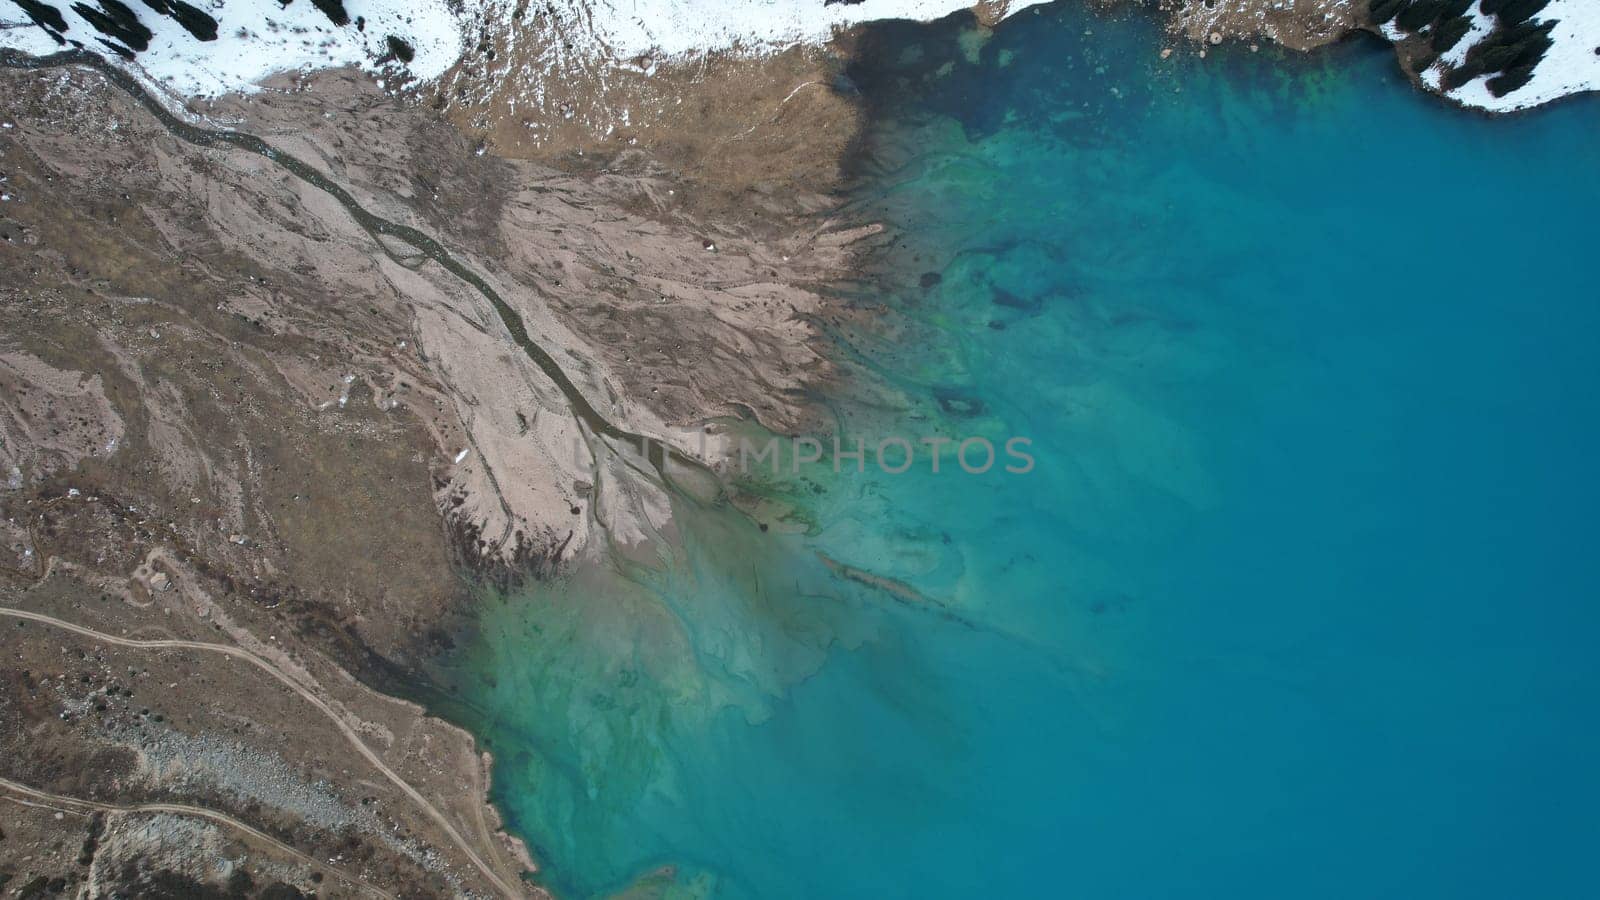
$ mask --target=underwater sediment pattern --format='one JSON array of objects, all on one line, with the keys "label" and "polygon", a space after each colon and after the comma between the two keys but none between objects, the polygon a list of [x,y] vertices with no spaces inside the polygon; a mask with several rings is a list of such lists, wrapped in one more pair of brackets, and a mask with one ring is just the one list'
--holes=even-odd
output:
[{"label": "underwater sediment pattern", "polygon": [[1096,16],[1070,4],[1025,13],[987,34],[963,22],[875,27],[841,89],[857,90],[873,116],[854,169],[853,213],[896,230],[847,294],[871,315],[832,323],[839,357],[857,373],[830,402],[843,438],[1026,437],[1036,466],[1026,474],[916,465],[900,474],[822,462],[745,485],[767,501],[755,519],[685,496],[677,504],[680,549],[486,599],[482,621],[443,675],[472,706],[458,709],[496,754],[496,795],[564,897],[636,891],[729,897],[1016,896],[1140,897],[1579,896],[1591,876],[1584,861],[1597,834],[1600,662],[1592,652],[1600,579],[1590,520],[1600,498],[1595,213],[1600,207],[1600,106],[1588,98],[1506,120],[1464,114],[1409,88],[1385,48],[1356,41],[1306,59],[1237,47],[1162,60],[1158,25],[1142,15]]}]

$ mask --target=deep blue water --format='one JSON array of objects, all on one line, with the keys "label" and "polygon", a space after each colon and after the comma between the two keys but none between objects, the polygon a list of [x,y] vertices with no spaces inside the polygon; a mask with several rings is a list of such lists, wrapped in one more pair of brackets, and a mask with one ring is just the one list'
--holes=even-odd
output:
[{"label": "deep blue water", "polygon": [[[497,755],[496,798],[548,868],[542,879],[566,896],[604,895],[663,865],[676,868],[640,889],[734,897],[1596,897],[1600,798],[1600,561],[1592,522],[1600,495],[1600,368],[1593,350],[1600,324],[1600,104],[1589,98],[1498,121],[1452,109],[1410,89],[1386,48],[1357,42],[1305,58],[1237,47],[1162,63],[1153,19],[1097,17],[1072,5],[1016,16],[985,44],[960,22],[879,28],[849,75],[875,116],[855,164],[852,214],[892,225],[897,238],[846,296],[877,311],[872,328],[836,323],[839,357],[858,368],[833,400],[845,436],[1028,436],[1038,466],[1026,475],[908,472],[813,472],[759,486],[813,528],[796,535],[683,501],[684,548],[659,565],[581,577],[487,604],[480,633],[451,676],[478,705],[473,724]],[[816,553],[919,590],[914,603],[833,574]]]}]

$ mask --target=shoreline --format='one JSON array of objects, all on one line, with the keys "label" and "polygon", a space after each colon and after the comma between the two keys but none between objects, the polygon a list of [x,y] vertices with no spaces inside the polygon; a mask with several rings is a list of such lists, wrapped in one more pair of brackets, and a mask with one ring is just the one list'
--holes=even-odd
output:
[{"label": "shoreline", "polygon": [[[239,131],[222,132],[221,147],[208,147],[210,133],[165,114],[156,101],[140,93],[140,87],[130,78],[103,71],[88,76],[81,73],[101,68],[92,62],[78,57],[64,57],[39,63],[26,63],[8,56],[7,61],[28,68],[38,65],[63,64],[69,67],[57,70],[46,79],[57,87],[65,86],[88,92],[118,110],[124,102],[107,95],[121,93],[132,99],[134,107],[144,106],[139,115],[156,113],[155,120],[162,128],[138,127],[152,134],[159,134],[162,129],[182,139],[169,146],[159,139],[136,148],[125,141],[116,145],[119,152],[148,152],[188,154],[183,145],[187,138],[196,138],[204,156],[215,161],[225,161],[244,170],[249,182],[274,191],[278,184],[303,183],[316,191],[294,189],[288,196],[300,195],[296,204],[324,217],[333,212],[335,220],[346,215],[354,216],[360,233],[351,233],[357,257],[364,257],[371,252],[366,242],[376,242],[383,253],[375,259],[388,258],[394,265],[392,277],[409,279],[413,260],[409,251],[399,244],[391,243],[393,238],[403,238],[411,247],[421,250],[426,259],[450,270],[444,243],[456,245],[465,238],[462,234],[442,234],[439,240],[427,237],[405,221],[414,220],[414,213],[404,212],[398,218],[393,214],[394,204],[382,201],[377,206],[389,219],[367,211],[375,195],[373,189],[351,164],[355,161],[344,154],[329,155],[328,144],[319,145],[316,135],[308,134],[294,138],[292,155],[277,145],[284,139],[281,135],[270,145]],[[415,681],[417,670],[403,661],[397,669],[390,659],[413,660],[437,652],[438,639],[433,634],[438,630],[407,629],[403,621],[385,625],[388,643],[381,647],[373,643],[368,629],[379,623],[375,619],[359,625],[347,617],[323,608],[315,588],[299,591],[290,583],[275,589],[267,609],[280,611],[274,615],[291,615],[317,624],[302,624],[299,637],[312,652],[329,654],[351,673],[364,676],[362,680],[375,679],[377,689],[403,697],[431,690],[431,683]],[[430,386],[429,397],[449,397],[462,386],[458,379],[447,370],[444,377],[438,377],[412,363],[401,369],[401,377],[376,375],[356,369],[354,374],[340,376],[334,387],[338,392],[337,398],[319,403],[315,399],[319,391],[315,383],[329,376],[325,366],[320,373],[308,373],[284,360],[277,364],[291,391],[290,400],[295,392],[304,393],[307,406],[302,415],[317,417],[371,416],[373,411],[391,414],[400,409],[416,409],[422,404],[397,402],[408,388],[407,382],[420,386]],[[422,537],[425,541],[438,540],[441,545],[455,542],[457,573],[467,572],[469,578],[491,580],[498,576],[538,577],[537,569],[529,574],[526,567],[527,558],[519,554],[505,561],[485,558],[482,545],[476,536],[482,534],[482,530],[465,530],[460,525],[463,519],[452,519],[452,512],[462,506],[453,499],[471,494],[450,487],[450,480],[440,478],[440,471],[448,472],[452,466],[458,469],[469,457],[503,452],[480,438],[469,442],[468,452],[457,453],[450,464],[432,463],[434,486],[447,503],[440,509],[446,529],[455,528],[453,539],[433,530],[409,534],[409,538]],[[671,527],[660,511],[651,509],[652,500],[624,494],[607,494],[615,487],[600,484],[590,486],[595,502],[608,504],[615,499],[632,505],[613,510],[608,509],[602,531],[609,545],[624,548],[641,543],[650,533]],[[746,254],[765,253],[751,244],[742,246],[748,239],[718,235],[723,246],[708,259],[698,240],[688,243],[682,226],[672,226],[672,230],[663,232],[664,239],[681,242],[684,246],[678,253],[684,261],[694,259],[693,272],[703,272],[708,262],[717,267],[749,265]],[[251,308],[246,320],[260,330],[266,329],[271,333],[283,330],[282,318],[286,315],[298,315],[296,306],[277,294],[281,288],[275,284],[285,275],[274,272],[270,283],[274,283],[272,300]],[[807,265],[814,267],[832,265],[830,261],[855,238],[848,233],[842,236],[807,234],[802,236],[812,247]],[[413,326],[398,333],[411,336],[407,339],[388,338],[390,345],[404,351],[411,342],[418,345],[418,362],[427,365],[437,365],[441,351],[449,349],[436,336],[430,339]],[[583,416],[578,415],[579,425],[573,433],[581,437],[580,445],[587,445],[599,451],[608,442],[624,442],[639,432],[624,432],[597,415],[597,426],[586,431],[582,425]],[[447,457],[457,444],[451,435],[482,433],[476,432],[471,422],[453,427],[436,419],[431,424],[419,416],[435,453],[440,453]],[[29,142],[60,142],[68,139],[52,137],[52,129],[72,125],[72,120],[24,117],[20,120]],[[31,213],[40,208],[31,202],[44,194],[43,185],[50,183],[51,177],[30,175],[17,182],[15,189],[23,192],[18,212]],[[692,432],[667,426],[661,418],[651,414],[645,419],[652,434],[663,435],[657,441],[671,441],[681,446],[694,446],[687,436]],[[565,327],[544,312],[539,319],[527,318],[528,305],[514,310],[512,322],[537,322],[521,325],[524,329],[536,327],[543,333],[559,333]],[[237,577],[231,567],[238,563],[234,561],[213,566],[203,574],[230,586],[248,582]],[[483,377],[504,382],[503,360],[497,352],[478,355],[487,364],[480,373]],[[229,535],[228,543],[254,550],[260,540],[262,549],[272,553],[279,552],[264,539],[240,534]],[[622,413],[631,417],[639,415],[640,408],[633,406],[615,386],[609,386],[606,394]],[[474,325],[467,334],[482,334],[470,339],[484,342],[492,348],[498,339],[485,318],[480,325]],[[569,191],[587,190],[582,182],[556,172],[539,172],[546,184],[567,181]],[[506,273],[504,261],[499,261],[475,280],[487,283],[486,278],[501,283],[516,276]],[[339,182],[301,162],[301,158],[318,159],[320,164],[337,163]],[[322,237],[317,253],[324,258],[334,258],[343,251],[340,243]],[[318,209],[307,200],[318,191],[331,195],[338,205],[325,210]],[[175,576],[160,573],[152,577],[150,591],[160,592],[175,581]],[[705,290],[705,298],[726,297],[730,291],[736,294],[742,289],[736,284],[731,287],[715,286]],[[274,166],[290,168],[293,178],[280,182],[261,176],[271,172]],[[613,467],[606,470],[607,477],[625,484],[633,480],[624,467]],[[346,353],[351,364],[373,356],[372,351],[362,346],[356,353]],[[765,365],[782,362],[788,352],[780,348],[781,352],[758,361]],[[628,347],[638,346],[639,341],[623,341],[611,348],[614,353],[625,353]],[[759,286],[777,274],[774,259],[766,264],[773,267],[756,282]],[[127,460],[136,442],[130,437],[118,458]],[[749,407],[761,416],[759,394],[751,394]],[[727,378],[738,378],[747,367],[735,367],[721,375]],[[149,339],[158,340],[161,332],[173,330],[170,325],[161,329],[149,328]],[[392,365],[401,358],[385,352],[379,359],[385,365]],[[550,515],[568,516],[566,503],[548,511]],[[733,324],[742,327],[747,321],[761,328],[761,319],[735,319]],[[564,352],[584,348],[584,342],[573,341],[565,345]],[[142,214],[159,217],[160,209],[153,205],[142,210]],[[518,507],[523,514],[541,514],[538,507]],[[606,386],[606,380],[590,375],[587,383]],[[489,480],[490,489],[499,492],[495,484],[506,482],[502,477]],[[296,104],[309,102],[312,96],[289,97]],[[269,284],[269,279],[261,276],[252,276],[251,283]],[[649,225],[650,220],[640,218],[631,233],[638,234],[638,226]],[[787,322],[792,314],[792,310],[779,314],[776,321]],[[35,472],[31,468],[24,474],[28,480],[45,476]],[[772,378],[755,379],[755,387],[771,384]],[[115,408],[128,420],[130,413],[123,405]],[[256,113],[271,121],[271,108]],[[106,91],[105,80],[110,80],[119,90]],[[337,276],[330,280],[333,286],[343,283],[347,280]],[[531,484],[548,483],[548,479],[531,478]],[[366,609],[356,612],[357,619],[366,619]],[[265,166],[249,161],[252,156],[265,161]],[[448,612],[452,606],[447,602],[437,612]],[[530,410],[529,420],[537,420],[537,410]],[[75,178],[86,178],[87,172],[74,172]],[[7,78],[22,78],[22,74],[7,73]],[[449,306],[454,297],[446,294],[445,305]],[[690,285],[690,279],[684,278],[679,287]],[[500,410],[509,418],[513,408]],[[550,233],[560,235],[564,230],[558,227]],[[379,101],[376,110],[383,110],[385,101]],[[552,286],[561,287],[561,280],[552,280]],[[292,261],[296,253],[289,252],[286,261]],[[143,454],[142,437],[136,449]],[[574,505],[571,515],[577,516],[579,509]],[[482,164],[491,167],[497,164],[490,160]],[[295,324],[294,329],[304,329],[306,324]],[[229,301],[216,306],[221,312]],[[493,471],[485,468],[485,477],[490,477]],[[247,150],[246,155],[233,152],[238,149]],[[122,139],[114,137],[98,139],[117,141]],[[429,299],[414,296],[412,302]],[[252,595],[258,591],[258,587],[250,587]],[[571,381],[566,386],[579,390]],[[683,453],[683,459],[692,459],[691,455]],[[574,357],[574,361],[583,364],[584,360]],[[141,500],[139,506],[144,507],[148,501]],[[779,411],[779,418],[790,414]],[[823,302],[818,298],[806,302]],[[529,368],[530,373],[543,370]],[[257,530],[240,528],[240,532]],[[292,273],[287,277],[292,286]],[[265,324],[273,322],[269,330]],[[574,555],[582,548],[574,548]],[[458,594],[457,601],[465,598]],[[380,313],[376,307],[371,312]],[[256,527],[271,527],[265,524]]]},{"label": "shoreline", "polygon": [[[432,0],[401,15],[380,1],[355,25],[313,10],[285,10],[291,20],[266,29],[322,34],[322,46],[314,51],[282,35],[250,34],[259,25],[244,12],[221,9],[221,42],[198,42],[158,14],[142,24],[155,28],[150,48],[127,52],[128,68],[151,90],[172,99],[254,93],[274,79],[358,65],[392,94],[425,98],[476,137],[489,139],[501,155],[521,155],[527,148],[548,159],[554,148],[599,145],[628,133],[642,133],[677,115],[688,85],[701,97],[713,90],[717,67],[742,66],[747,74],[773,69],[797,54],[817,62],[838,51],[848,57],[851,35],[874,25],[903,20],[929,24],[964,15],[985,29],[1022,19],[1058,2],[1082,2],[1098,10],[1126,10],[1159,17],[1170,40],[1165,51],[1201,55],[1223,42],[1271,42],[1303,53],[1364,30],[1391,43],[1403,68],[1422,55],[1417,26],[1376,21],[1365,0],[1069,0],[873,0],[829,6],[812,16],[781,9],[744,9],[733,15],[709,16],[691,0],[647,0],[629,16],[597,14],[582,0],[558,0],[530,13],[519,3],[481,0],[454,11]],[[1576,0],[1551,0],[1532,20],[1564,22],[1554,33],[1557,44],[1545,68],[1536,67],[1531,93],[1494,98],[1477,78],[1468,89],[1444,89],[1437,68],[1415,83],[1456,105],[1506,113],[1600,88],[1600,60],[1592,57],[1597,19]],[[95,46],[89,21],[42,3],[34,14],[15,7],[1,19],[12,34],[0,43],[28,52]],[[1472,6],[1466,16],[1476,18],[1463,41],[1425,61],[1456,65],[1495,25]],[[403,62],[378,35],[409,44]]]},{"label": "shoreline", "polygon": [[[556,501],[541,495],[530,500],[526,495],[511,501],[506,500],[507,490],[500,481],[531,480],[526,471],[512,464],[506,469],[514,476],[510,479],[501,479],[495,474],[497,465],[517,451],[507,448],[515,445],[497,448],[492,440],[480,439],[480,434],[503,435],[512,433],[505,423],[500,423],[484,432],[475,432],[473,422],[463,422],[459,428],[447,428],[433,433],[433,439],[448,457],[455,445],[446,450],[446,442],[458,438],[467,446],[455,460],[456,468],[464,462],[470,467],[485,457],[495,459],[494,463],[485,461],[481,469],[458,483],[452,483],[453,475],[446,478],[446,483],[455,485],[441,492],[448,508],[440,510],[451,536],[445,539],[453,542],[458,556],[457,562],[469,578],[481,578],[490,583],[498,583],[505,587],[510,585],[509,579],[526,578],[537,580],[548,576],[562,577],[562,572],[570,573],[571,569],[563,569],[563,565],[583,565],[593,561],[593,554],[608,554],[616,551],[615,547],[647,547],[654,534],[658,534],[674,527],[669,513],[664,516],[659,498],[648,497],[642,500],[637,495],[615,494],[608,496],[604,494],[606,488],[590,483],[591,494],[585,494],[575,485],[569,494],[564,484],[559,502],[572,504],[573,516],[579,516],[580,506],[583,511],[582,518],[586,518],[594,507],[615,501],[620,504],[629,504],[628,511],[620,516],[621,525],[599,526],[592,535],[596,540],[586,552],[582,540],[574,547],[573,542],[576,529],[569,530],[563,539],[559,524],[551,526],[556,530],[541,534],[545,547],[554,547],[553,555],[538,556],[531,548],[532,544],[515,540],[526,535],[516,530],[516,509],[525,509],[517,503],[543,504],[559,513],[564,512],[565,506],[556,506]],[[611,394],[597,394],[593,396],[620,397],[619,404],[625,413],[638,416],[645,424],[634,426],[630,418],[623,418],[624,426],[613,425],[611,420],[593,406],[585,390],[596,391],[627,380],[626,375],[620,373],[625,367],[613,359],[610,372],[595,376],[581,384],[565,376],[561,363],[557,363],[553,354],[562,350],[568,351],[583,369],[584,360],[574,351],[586,348],[596,350],[590,361],[603,359],[604,349],[590,347],[583,341],[576,340],[570,345],[557,344],[557,351],[544,352],[541,358],[529,346],[538,346],[530,335],[522,313],[527,310],[526,306],[513,307],[503,299],[493,284],[511,284],[519,281],[521,273],[509,267],[496,266],[491,270],[485,269],[482,275],[471,269],[466,269],[476,281],[466,279],[446,261],[455,259],[444,245],[462,239],[460,235],[443,235],[434,239],[398,218],[390,220],[369,212],[370,222],[362,220],[363,228],[370,224],[369,235],[392,261],[402,268],[408,268],[408,263],[417,262],[416,254],[387,242],[388,238],[398,237],[416,251],[464,280],[490,302],[512,340],[524,350],[533,361],[534,368],[552,382],[557,394],[566,398],[568,405],[576,407],[573,411],[580,423],[571,432],[578,435],[580,442],[591,447],[636,438],[643,434],[656,432],[664,442],[681,441],[687,443],[691,435],[716,413],[744,410],[748,411],[749,417],[759,421],[764,421],[775,428],[781,428],[786,423],[793,427],[803,421],[802,414],[796,410],[805,410],[805,404],[797,397],[791,397],[765,409],[769,419],[761,419],[762,411],[751,405],[736,405],[730,401],[712,405],[706,404],[706,398],[717,394],[720,389],[716,383],[677,385],[683,391],[676,396],[672,406],[665,408],[654,406],[650,394],[654,393],[655,388],[638,386]],[[807,312],[820,318],[827,315],[848,316],[857,311],[849,304],[843,304],[843,309],[826,306],[831,287],[861,277],[864,272],[873,271],[863,265],[858,253],[862,251],[864,240],[870,253],[871,245],[891,245],[896,237],[891,234],[867,234],[851,227],[848,218],[840,220],[836,211],[823,206],[812,212],[819,221],[815,224],[817,230],[810,236],[814,243],[819,236],[830,242],[818,250],[814,246],[815,257],[808,262],[808,268],[781,266],[778,256],[782,256],[781,263],[790,263],[789,254],[777,252],[773,247],[763,246],[765,236],[774,232],[759,233],[755,236],[736,234],[727,234],[716,230],[716,223],[708,212],[716,209],[715,203],[704,209],[692,209],[686,214],[672,210],[670,201],[663,201],[659,193],[663,189],[669,192],[675,189],[665,186],[671,184],[681,185],[686,183],[676,177],[678,173],[669,173],[663,177],[647,174],[639,178],[639,182],[646,185],[643,202],[651,205],[651,214],[639,216],[635,223],[653,221],[652,216],[657,216],[671,223],[671,227],[655,234],[662,240],[682,240],[690,232],[709,235],[699,239],[700,245],[690,249],[684,256],[692,258],[699,254],[699,258],[725,259],[734,254],[746,254],[749,265],[735,271],[725,271],[718,274],[726,280],[719,282],[700,299],[706,308],[712,308],[717,301],[729,295],[741,296],[753,303],[765,299],[770,303],[776,297],[793,301],[795,295],[787,291],[795,289],[820,298],[817,306]],[[778,328],[769,335],[771,343],[766,347],[758,347],[756,352],[772,352],[776,350],[794,350],[795,342],[804,350],[794,363],[794,367],[803,369],[805,365],[829,364],[825,353],[819,350],[818,341],[825,340],[814,333]],[[610,164],[587,164],[564,172],[549,174],[552,180],[566,178],[570,190],[566,197],[579,199],[584,202],[596,202],[608,196],[604,194],[583,193],[582,181],[600,181],[615,176],[611,167],[617,163],[615,158]],[[619,287],[618,297],[624,301],[635,302],[648,308],[650,304],[665,301],[665,295],[656,290],[668,282],[660,281],[652,283],[646,293],[655,293],[660,300],[650,296],[633,296],[635,289],[642,288],[639,279],[628,276],[619,277],[612,272],[598,273],[592,270],[585,275],[594,279],[589,284],[605,282],[611,278],[618,278],[613,282],[607,282]],[[342,645],[336,641],[330,647],[326,634],[345,634],[358,648],[349,652],[365,652],[380,660],[388,661],[381,651],[366,643],[353,628],[331,626],[312,645],[323,647],[336,655],[340,652],[331,648]],[[765,396],[771,396],[769,391],[781,385],[781,390],[798,392],[815,389],[818,383],[798,376],[787,381],[775,375],[772,380],[779,384],[763,383],[758,390],[747,384],[746,391],[757,404]],[[480,509],[477,519],[468,517],[451,518],[451,511],[465,505],[468,509],[487,496],[497,497],[504,512],[504,521],[497,517],[498,513],[482,514]],[[536,322],[534,327],[539,328],[542,336],[546,334],[558,337],[564,334],[575,334],[579,328],[565,324],[558,314]],[[851,580],[872,587],[887,588],[892,593],[901,588],[910,589],[896,582],[880,580],[878,576],[852,569],[845,575]],[[440,651],[436,643],[431,638],[403,651],[406,657],[423,660],[425,666],[428,655]],[[627,484],[636,484],[640,475],[647,482],[649,474],[640,471],[630,475],[623,467],[613,467],[606,472],[611,479]],[[457,359],[471,358],[472,354],[491,351],[497,346],[493,340],[466,345],[467,350],[457,350]],[[495,403],[506,395],[486,392],[473,398],[473,402],[462,404],[468,410]],[[671,283],[680,287],[693,281],[695,277],[702,277],[705,269],[690,262],[680,270],[685,273],[702,273],[692,277],[686,274]],[[485,546],[494,546],[503,549],[507,546],[507,535],[515,542],[508,557],[487,556],[483,553]],[[567,270],[563,269],[563,274],[559,275],[544,270],[540,275],[544,282],[560,286]],[[354,196],[346,192],[344,198],[335,197],[346,210],[354,214],[352,207],[361,208]],[[485,776],[484,791],[489,791],[487,776],[494,761],[484,750],[480,755]],[[364,670],[371,676],[372,670],[346,659],[339,659],[341,665],[350,665],[351,670],[358,673]],[[534,863],[526,845],[521,845],[519,859]],[[724,339],[730,340],[741,335],[739,327],[732,327]],[[250,151],[278,163],[283,163],[258,149],[246,147]],[[1000,27],[1024,27],[1013,17]],[[426,345],[429,352],[437,353],[441,344],[430,341]],[[504,180],[485,182],[497,186],[510,183],[513,177],[505,176]],[[425,691],[433,689],[437,686],[430,682],[413,686]],[[506,819],[504,812],[494,808],[500,819],[495,827],[502,827]],[[491,369],[484,376],[503,375],[505,370]],[[641,166],[647,167],[652,163],[647,155],[642,154]],[[610,335],[617,338],[619,346],[626,346],[625,335]],[[480,318],[474,327],[480,329],[491,325]],[[782,209],[780,201],[772,208],[765,209],[763,214],[774,214],[772,209]],[[471,732],[452,724],[470,739],[476,741]],[[527,177],[530,170],[522,169],[516,171],[516,177]],[[839,377],[835,370],[827,370],[824,377]],[[594,249],[603,250],[616,248],[597,243]],[[687,411],[687,417],[674,417],[674,411]],[[641,327],[636,334],[650,334],[649,327]],[[673,359],[673,354],[663,351],[662,358],[669,361]],[[463,609],[456,612],[460,615],[469,617],[472,611]],[[658,263],[668,258],[666,253],[651,261]],[[448,385],[450,377],[440,377],[440,385]],[[374,187],[363,185],[362,192],[377,191]],[[447,332],[451,336],[468,333],[464,330]],[[841,155],[836,162],[847,163],[848,155]],[[965,21],[955,26],[963,30],[968,27]],[[781,250],[793,249],[790,245],[780,243]],[[641,320],[647,323],[658,321],[647,316]],[[833,232],[825,232],[830,225],[839,227]],[[337,183],[329,182],[340,191],[346,190]],[[548,522],[560,522],[559,517],[552,516]],[[436,472],[448,471],[448,467],[439,466]],[[532,477],[536,478],[545,473],[536,470]],[[644,271],[649,267],[642,263],[637,270]],[[738,224],[747,226],[752,220],[748,219]],[[746,296],[735,293],[742,290],[750,292]],[[493,535],[496,525],[504,529]],[[513,841],[518,840],[507,832],[503,832]],[[937,27],[945,27],[945,20],[941,20]],[[338,405],[342,408],[344,396],[342,394]],[[672,372],[669,366],[664,366],[662,371]],[[749,369],[739,369],[740,374],[748,373]],[[631,362],[624,354],[621,362]],[[440,396],[447,395],[447,391],[440,389]],[[712,340],[707,345],[714,346],[718,341]],[[416,677],[416,671],[410,671],[410,677]],[[484,165],[494,165],[492,158]],[[859,31],[851,43],[860,38]],[[806,204],[820,202],[807,199]],[[425,243],[418,243],[415,239],[425,239]],[[562,227],[570,227],[570,222],[565,222]],[[634,427],[642,429],[638,431],[627,430]],[[1143,14],[1142,10],[1128,14]],[[578,403],[573,403],[573,397],[578,397]],[[520,438],[528,429],[524,426]],[[405,694],[395,694],[405,700]],[[936,27],[931,24],[917,27]],[[904,599],[911,599],[909,595],[902,595]],[[224,101],[224,106],[235,100]],[[629,406],[630,398],[636,405]],[[617,159],[621,159],[624,153],[619,153]],[[457,262],[456,267],[463,267],[462,263]],[[780,317],[779,322],[789,321]],[[593,259],[603,258],[596,254]],[[463,418],[470,418],[471,412]],[[568,555],[569,546],[573,551]],[[503,583],[496,579],[506,579]],[[965,15],[957,12],[955,16]],[[856,149],[852,143],[850,149]],[[442,332],[433,332],[437,336]]]},{"label": "shoreline", "polygon": [[[819,555],[818,560],[838,577],[882,594],[894,602],[924,606],[934,602],[907,584]],[[896,244],[895,234],[878,231],[859,244],[851,267],[833,286],[873,282],[884,273],[878,265],[867,260],[879,250]],[[1382,35],[1366,28],[1355,27],[1305,48],[1287,48],[1298,56],[1335,52],[1334,44],[1349,41],[1367,41],[1369,36],[1383,40]],[[857,130],[839,160],[841,169],[847,171],[860,159],[861,148],[857,145],[873,112],[857,100],[858,114]],[[963,13],[955,13],[937,22],[893,23],[898,28],[960,32],[978,25],[977,19],[962,21]],[[885,23],[871,23],[856,27],[845,43],[853,54],[859,51],[863,35]],[[751,496],[744,512],[752,521],[768,521],[761,513],[771,511],[760,498]],[[836,199],[852,190],[852,184],[860,175],[844,174],[832,192]],[[651,864],[625,884],[639,884],[647,881],[661,867]],[[867,319],[873,318],[871,312],[859,312],[847,299],[843,310],[836,310],[835,314],[853,318],[856,313]],[[1108,15],[1145,15],[1145,10],[1129,10],[1119,4],[1104,11]],[[1024,28],[1026,24],[1011,18],[998,21],[995,28]],[[882,228],[879,224],[845,216],[845,221],[859,226],[869,224]],[[1472,109],[1444,97],[1448,105],[1461,109]],[[1473,110],[1488,116],[1507,114],[1484,110]],[[908,277],[915,275],[908,269],[898,274]],[[961,621],[958,614],[944,612],[949,616]],[[849,63],[843,63],[840,70],[848,71]],[[1240,52],[1242,48],[1230,48],[1224,51]]]}]

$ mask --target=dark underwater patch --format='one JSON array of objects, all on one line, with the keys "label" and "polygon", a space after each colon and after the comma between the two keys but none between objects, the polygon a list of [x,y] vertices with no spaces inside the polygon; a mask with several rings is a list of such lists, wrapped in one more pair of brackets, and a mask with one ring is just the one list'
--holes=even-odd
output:
[{"label": "dark underwater patch", "polygon": [[998,287],[991,290],[991,302],[995,305],[1034,314],[1038,313],[1043,308],[1043,300],[1038,297],[1024,297],[1010,291]]},{"label": "dark underwater patch", "polygon": [[986,408],[984,401],[980,398],[964,391],[955,388],[939,387],[932,392],[944,413],[964,418],[970,418],[982,415]]},{"label": "dark underwater patch", "polygon": [[[958,122],[971,140],[977,141],[1006,129],[1014,119],[1024,119],[1053,138],[1082,146],[1111,146],[1126,138],[1116,126],[1152,103],[1151,59],[1116,52],[1097,42],[1074,42],[1070,55],[1062,56],[1063,35],[1083,30],[1071,6],[1054,2],[1006,19],[990,29],[981,28],[971,10],[964,10],[927,24],[898,19],[874,23],[864,31],[844,73],[858,89],[868,120],[937,116]],[[1154,33],[1158,23],[1148,10],[1121,7],[1091,12],[1091,23],[1143,19]],[[1056,75],[1049,83],[1034,83],[1035,67],[1016,60],[1058,60]],[[1071,116],[1048,117],[1036,114],[1040,109],[1071,110]]]}]

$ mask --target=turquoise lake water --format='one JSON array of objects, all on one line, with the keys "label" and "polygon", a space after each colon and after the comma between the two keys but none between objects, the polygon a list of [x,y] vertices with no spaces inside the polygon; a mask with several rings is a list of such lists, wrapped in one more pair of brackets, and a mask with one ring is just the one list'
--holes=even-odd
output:
[{"label": "turquoise lake water", "polygon": [[[620,892],[739,898],[1035,896],[1108,897],[1568,897],[1600,895],[1591,855],[1600,838],[1600,554],[1595,551],[1600,449],[1600,102],[1591,97],[1499,121],[1452,109],[1408,86],[1387,47],[1356,41],[1307,58],[1236,46],[1162,62],[1156,21],[1137,15],[1108,19],[1060,4],[1011,19],[987,42],[963,21],[875,28],[849,78],[875,116],[855,162],[851,213],[896,227],[872,274],[842,295],[877,312],[875,328],[831,324],[853,376],[830,399],[845,437],[1027,436],[1037,467],[1027,474],[940,472],[836,474],[826,465],[753,487],[793,508],[769,533],[729,510],[679,501],[683,548],[669,560],[584,574],[486,602],[480,629],[443,674],[474,706],[461,714],[497,756],[495,798],[546,868],[539,879],[567,898]],[[897,582],[888,592],[842,576],[844,566]]]}]

